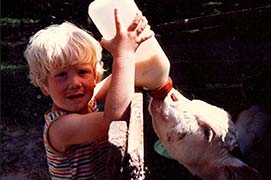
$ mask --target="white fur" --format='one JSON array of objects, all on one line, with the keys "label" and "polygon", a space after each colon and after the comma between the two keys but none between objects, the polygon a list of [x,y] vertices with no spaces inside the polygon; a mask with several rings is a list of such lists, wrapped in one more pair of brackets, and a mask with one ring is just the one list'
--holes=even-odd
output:
[{"label": "white fur", "polygon": [[[238,146],[237,137],[237,132],[229,114],[222,109],[199,100],[190,100],[186,98],[176,90],[172,89],[164,100],[151,99],[149,107],[149,111],[152,117],[153,127],[161,142],[173,158],[177,160],[189,170],[193,174],[205,179],[226,179],[232,177],[243,179],[249,179],[250,175],[257,179],[259,176],[256,170],[250,167],[240,160],[231,155],[229,152]],[[174,101],[171,97],[173,93],[177,97],[178,101]]]}]

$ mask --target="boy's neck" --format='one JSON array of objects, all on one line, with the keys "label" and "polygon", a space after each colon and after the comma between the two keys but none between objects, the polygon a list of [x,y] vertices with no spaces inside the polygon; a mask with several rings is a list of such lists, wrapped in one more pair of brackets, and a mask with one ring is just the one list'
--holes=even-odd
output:
[{"label": "boy's neck", "polygon": [[62,109],[57,106],[58,105],[53,104],[52,109],[52,111],[60,111],[69,112],[66,110]]},{"label": "boy's neck", "polygon": [[90,112],[92,112],[90,108],[85,108],[87,109],[82,110],[79,112],[73,112],[63,109],[59,107],[55,104],[53,104],[52,109],[52,111],[59,111],[71,113],[86,114]]}]

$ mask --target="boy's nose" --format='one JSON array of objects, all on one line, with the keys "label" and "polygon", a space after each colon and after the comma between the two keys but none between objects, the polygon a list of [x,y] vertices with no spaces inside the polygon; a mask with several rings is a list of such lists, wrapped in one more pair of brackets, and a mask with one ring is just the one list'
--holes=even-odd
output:
[{"label": "boy's nose", "polygon": [[69,82],[69,87],[73,89],[76,89],[81,87],[81,83],[80,78],[76,76],[72,76],[71,78],[70,76],[70,82],[69,80],[70,84]]}]

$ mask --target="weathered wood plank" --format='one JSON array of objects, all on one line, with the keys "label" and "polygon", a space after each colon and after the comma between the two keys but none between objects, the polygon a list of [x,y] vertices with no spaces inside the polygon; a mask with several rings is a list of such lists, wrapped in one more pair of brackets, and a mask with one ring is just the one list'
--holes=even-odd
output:
[{"label": "weathered wood plank", "polygon": [[131,109],[129,125],[128,137],[128,141],[127,154],[129,155],[128,164],[128,165],[130,169],[130,179],[134,179],[139,180],[144,179],[144,146],[143,119],[143,96],[142,92],[136,92],[133,100],[131,104]]},{"label": "weathered wood plank", "polygon": [[128,129],[126,121],[113,121],[110,125],[108,136],[108,140],[112,145],[109,150],[108,158],[107,173],[107,179],[112,179],[116,180],[121,179],[121,175],[123,171],[125,152],[126,154],[127,144],[127,133]]},{"label": "weathered wood plank", "polygon": [[126,121],[113,121],[110,126],[109,133],[109,141],[112,145],[109,151],[108,165],[107,167],[108,171],[107,173],[108,179],[112,179],[116,180],[121,179],[135,179],[137,180],[144,179],[144,159],[143,122],[143,96],[142,92],[137,91],[131,103],[130,108],[130,118]]}]

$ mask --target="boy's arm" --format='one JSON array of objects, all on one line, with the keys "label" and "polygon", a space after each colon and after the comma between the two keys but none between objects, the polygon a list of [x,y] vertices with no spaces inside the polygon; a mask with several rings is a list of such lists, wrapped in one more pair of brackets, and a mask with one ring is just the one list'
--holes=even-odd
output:
[{"label": "boy's arm", "polygon": [[110,87],[111,79],[111,75],[110,75],[97,84],[94,90],[94,95],[92,96],[94,96],[96,101],[100,103],[104,103],[105,101],[106,96]]},{"label": "boy's arm", "polygon": [[146,29],[147,33],[141,34],[146,27],[149,28],[147,24],[147,19],[138,14],[129,27],[125,27],[123,26],[117,10],[115,10],[116,35],[113,39],[108,41],[102,38],[101,45],[110,51],[113,57],[112,73],[110,87],[106,99],[105,104],[104,119],[106,123],[110,123],[113,120],[118,120],[122,118],[128,108],[134,93],[135,69],[135,62],[134,58],[136,50],[140,44],[151,37],[153,33],[150,29]]}]

